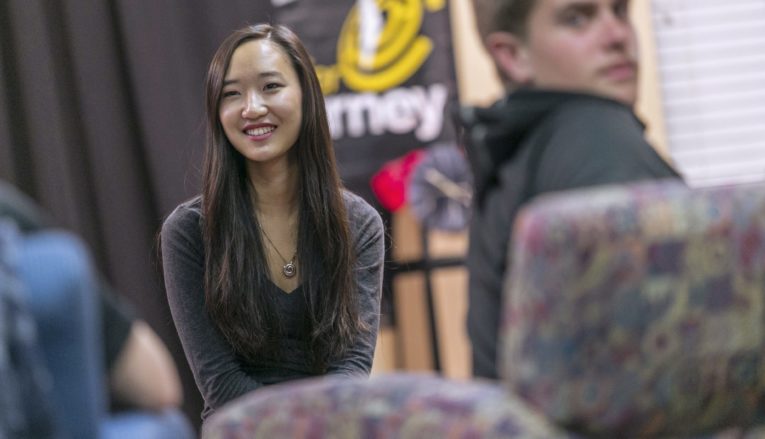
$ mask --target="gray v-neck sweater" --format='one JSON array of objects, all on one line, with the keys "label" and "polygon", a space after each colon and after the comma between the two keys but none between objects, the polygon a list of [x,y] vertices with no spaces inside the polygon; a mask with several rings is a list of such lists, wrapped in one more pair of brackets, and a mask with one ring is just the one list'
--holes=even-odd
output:
[{"label": "gray v-neck sweater", "polygon": [[[162,257],[165,287],[172,316],[189,365],[205,402],[202,418],[206,419],[213,411],[234,398],[263,386],[311,376],[310,364],[306,347],[308,337],[308,316],[304,291],[301,286],[288,295],[271,282],[269,290],[261,292],[273,298],[278,313],[282,318],[284,338],[280,342],[280,358],[264,358],[256,363],[249,363],[237,354],[210,319],[204,305],[204,252],[201,228],[201,197],[197,197],[178,206],[164,222],[161,234]],[[382,221],[378,213],[361,198],[344,190],[343,195],[349,218],[351,234],[357,255],[355,274],[362,318],[372,330],[357,340],[346,355],[331,362],[327,373],[368,376],[371,369],[378,327],[384,255],[384,234]]]}]

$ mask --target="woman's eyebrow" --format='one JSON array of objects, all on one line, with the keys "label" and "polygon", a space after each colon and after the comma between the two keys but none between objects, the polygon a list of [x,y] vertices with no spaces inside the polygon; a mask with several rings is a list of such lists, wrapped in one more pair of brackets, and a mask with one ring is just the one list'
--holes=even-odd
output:
[{"label": "woman's eyebrow", "polygon": [[[259,79],[272,77],[276,77],[281,78],[282,74],[277,71],[264,71],[257,75]],[[228,85],[238,83],[240,79],[236,78],[232,78],[230,79],[226,79],[222,82],[224,87]]]}]

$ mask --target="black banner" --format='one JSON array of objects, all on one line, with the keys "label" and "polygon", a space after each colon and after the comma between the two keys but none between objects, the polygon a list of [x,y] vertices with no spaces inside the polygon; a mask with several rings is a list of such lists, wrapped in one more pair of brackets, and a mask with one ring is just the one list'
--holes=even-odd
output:
[{"label": "black banner", "polygon": [[369,179],[385,162],[402,156],[408,151],[437,142],[454,141],[454,132],[447,110],[450,102],[456,99],[456,84],[452,51],[448,4],[447,0],[273,0],[276,21],[290,27],[299,35],[314,59],[325,96],[327,108],[341,174],[347,187],[372,201]]}]

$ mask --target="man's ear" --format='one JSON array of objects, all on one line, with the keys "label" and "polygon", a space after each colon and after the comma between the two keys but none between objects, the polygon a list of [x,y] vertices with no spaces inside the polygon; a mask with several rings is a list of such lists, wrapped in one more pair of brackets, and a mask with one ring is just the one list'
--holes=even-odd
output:
[{"label": "man's ear", "polygon": [[511,33],[498,31],[488,34],[485,40],[486,47],[489,53],[498,67],[507,78],[513,83],[521,85],[530,83],[533,79],[533,68],[526,43],[517,36]]}]

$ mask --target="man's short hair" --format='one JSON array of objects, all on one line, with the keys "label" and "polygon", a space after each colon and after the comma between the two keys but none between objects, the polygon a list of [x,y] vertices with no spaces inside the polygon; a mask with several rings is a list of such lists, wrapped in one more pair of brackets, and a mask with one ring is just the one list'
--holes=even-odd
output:
[{"label": "man's short hair", "polygon": [[473,4],[476,18],[477,27],[482,40],[485,40],[488,35],[493,32],[503,31],[512,33],[522,38],[525,37],[527,30],[527,22],[530,15],[531,11],[537,0],[473,0]]}]

